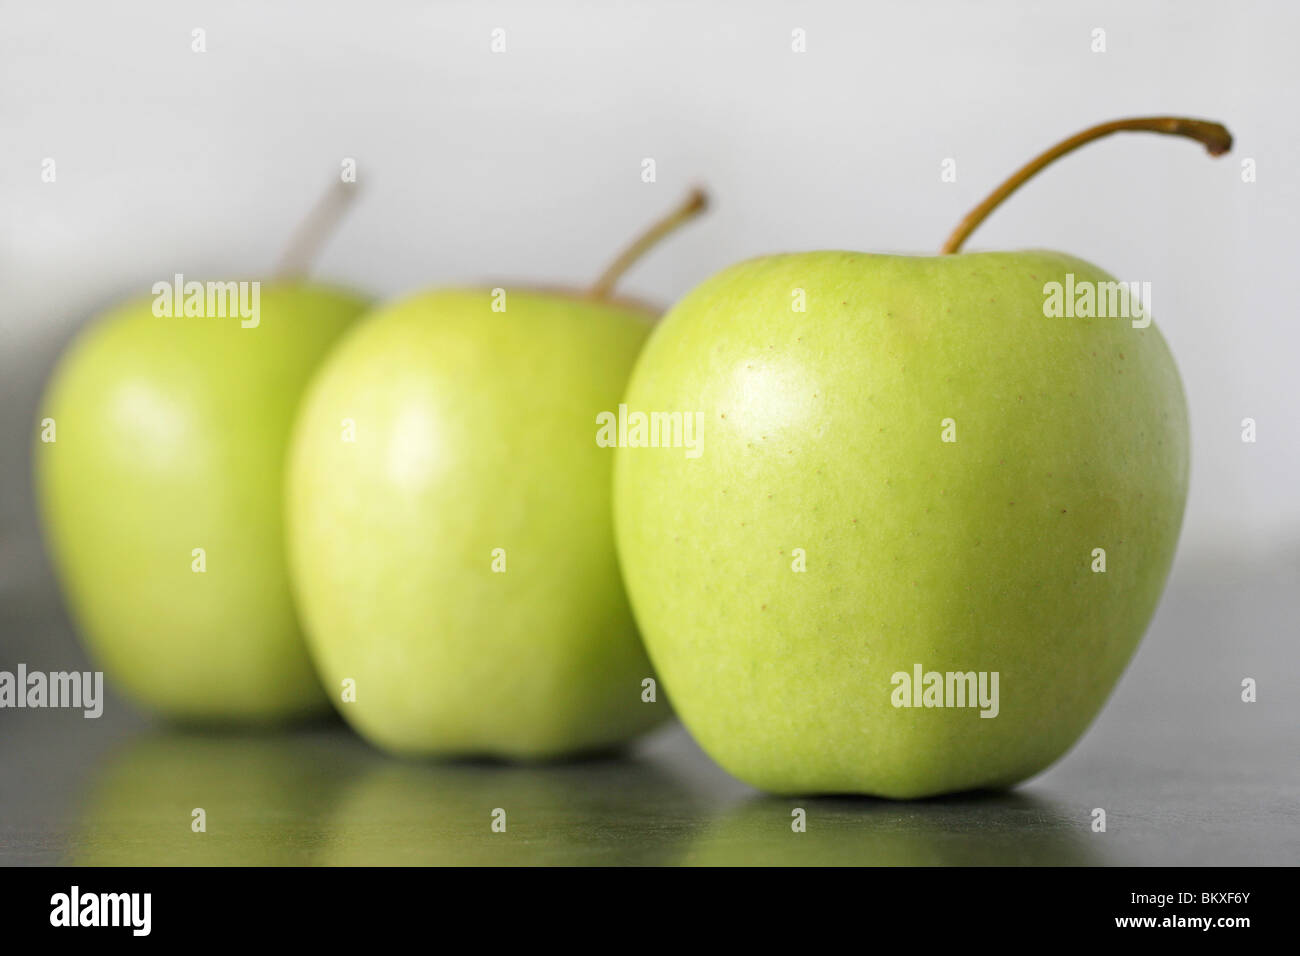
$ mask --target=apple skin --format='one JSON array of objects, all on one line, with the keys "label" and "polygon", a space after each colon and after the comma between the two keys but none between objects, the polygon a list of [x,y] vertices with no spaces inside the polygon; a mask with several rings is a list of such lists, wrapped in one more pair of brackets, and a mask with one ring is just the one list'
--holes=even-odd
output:
[{"label": "apple skin", "polygon": [[[487,290],[438,290],[381,308],[333,353],[308,391],[292,440],[286,490],[290,566],[313,657],[341,712],[366,739],[393,753],[426,756],[483,755],[522,760],[545,759],[610,747],[658,723],[669,714],[665,702],[643,703],[641,682],[652,674],[619,577],[610,508],[612,449],[597,446],[597,414],[616,409],[638,350],[650,331],[653,314],[638,306],[511,289],[503,312],[492,311],[493,294]],[[355,680],[356,701],[343,702],[343,680]],[[505,549],[505,573],[493,571],[494,550]],[[355,441],[341,439],[344,419],[355,423]]]},{"label": "apple skin", "polygon": [[[169,718],[193,722],[271,722],[329,710],[298,627],[284,560],[282,498],[284,452],[294,412],[310,374],[333,342],[368,306],[364,298],[334,287],[289,281],[261,284],[259,325],[243,329],[238,318],[153,316],[151,298],[132,301],[110,311],[80,335],[56,368],[38,415],[55,419],[56,442],[35,442],[35,478],[49,550],[75,618],[90,650],[114,684],[136,702]],[[206,571],[194,572],[195,548],[204,548]]]},{"label": "apple skin", "polygon": [[[905,799],[1014,784],[1050,765],[1082,734],[1114,686],[1154,613],[1175,549],[1186,497],[1189,457],[1187,411],[1175,363],[1154,325],[1136,330],[1127,319],[1045,318],[1045,282],[1111,280],[1097,267],[1063,254],[1033,251],[924,258],[825,251],[757,259],[728,268],[691,292],[661,323],[639,358],[626,399],[630,410],[703,412],[702,455],[690,460],[677,448],[619,448],[615,468],[615,526],[622,568],[647,648],[681,719],[704,749],[735,777],[777,793],[858,793]],[[1000,716],[981,719],[977,708],[894,708],[891,675],[920,663],[926,671],[999,671]],[[941,442],[941,421],[955,419],[957,442]],[[1094,548],[1106,549],[1106,573],[1092,572]],[[807,312],[791,311],[795,289],[806,290]],[[793,572],[795,548],[806,551],[806,572]]]}]

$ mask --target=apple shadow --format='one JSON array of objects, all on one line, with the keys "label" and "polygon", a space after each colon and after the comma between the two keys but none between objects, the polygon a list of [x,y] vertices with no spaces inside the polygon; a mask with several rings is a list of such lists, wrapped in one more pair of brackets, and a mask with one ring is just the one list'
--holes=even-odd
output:
[{"label": "apple shadow", "polygon": [[442,756],[412,755],[395,754],[387,755],[376,747],[373,752],[389,759],[415,766],[489,770],[502,769],[563,770],[567,768],[590,767],[626,761],[634,749],[634,742],[626,742],[552,756],[534,757],[510,757],[481,753],[470,753]]},{"label": "apple shadow", "polygon": [[331,817],[318,863],[338,865],[655,865],[673,862],[699,831],[705,808],[698,792],[657,761],[628,757],[617,761],[595,758],[548,764],[527,764],[481,761],[412,762],[379,756],[347,790]]},{"label": "apple shadow", "polygon": [[[975,791],[907,803],[868,797],[779,797],[759,794],[716,819],[689,847],[680,864],[712,866],[916,866],[1101,865],[1106,861],[1090,842],[1089,819],[1085,811],[1071,812],[1060,804],[1026,792]],[[794,831],[798,809],[804,810],[805,832]]]},{"label": "apple shadow", "polygon": [[369,760],[365,746],[341,726],[322,723],[287,731],[188,730],[171,725],[151,725],[112,749],[93,770],[77,800],[62,861],[76,866],[193,865],[237,866],[302,865],[311,863],[322,839],[322,830],[341,791]]},{"label": "apple shadow", "polygon": [[341,730],[348,727],[346,720],[332,707],[284,719],[253,720],[215,716],[162,715],[133,704],[129,699],[123,699],[129,707],[148,721],[160,735],[192,736],[197,738],[244,737],[252,739],[290,739],[295,735],[326,731]]}]

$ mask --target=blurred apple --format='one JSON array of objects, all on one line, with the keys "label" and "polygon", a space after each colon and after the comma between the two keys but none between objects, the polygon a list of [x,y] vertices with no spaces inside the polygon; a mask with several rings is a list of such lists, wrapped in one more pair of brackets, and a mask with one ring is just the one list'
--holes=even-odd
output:
[{"label": "blurred apple", "polygon": [[172,718],[199,720],[267,720],[309,713],[326,705],[296,622],[283,554],[282,483],[284,451],[290,424],[306,380],[330,345],[367,306],[365,299],[340,289],[293,281],[262,286],[258,325],[246,328],[238,317],[156,316],[148,298],[112,310],[80,336],[57,367],[38,414],[52,425],[54,440],[36,442],[36,480],[50,551],[81,633],[110,678],[135,701]]},{"label": "blurred apple", "polygon": [[152,295],[115,307],[81,333],[58,364],[39,408],[34,468],[47,545],[74,617],[94,657],[121,690],[142,705],[177,720],[267,722],[319,711],[327,706],[301,637],[289,588],[283,546],[282,479],[287,434],[304,385],[328,348],[369,303],[351,291],[297,279],[353,193],[342,184],[323,197],[294,240],[274,282],[188,283],[179,276],[155,284]]},{"label": "blurred apple", "polygon": [[287,478],[288,543],[292,575],[314,659],[344,716],[372,743],[399,754],[481,755],[534,760],[609,748],[666,719],[668,705],[643,682],[653,678],[619,576],[610,518],[611,450],[597,445],[598,415],[617,408],[630,369],[656,315],[652,309],[608,295],[614,278],[653,240],[703,207],[703,196],[694,193],[686,204],[643,236],[589,292],[545,292],[503,287],[426,292],[380,309],[332,353],[309,390],[294,432]]}]

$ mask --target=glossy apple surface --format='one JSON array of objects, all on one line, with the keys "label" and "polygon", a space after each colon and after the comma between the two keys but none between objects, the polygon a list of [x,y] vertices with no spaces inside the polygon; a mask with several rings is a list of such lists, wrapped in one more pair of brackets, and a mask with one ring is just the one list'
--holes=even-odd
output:
[{"label": "glossy apple surface", "polygon": [[[557,294],[509,291],[499,312],[490,289],[424,293],[380,309],[339,346],[311,386],[294,432],[286,491],[290,564],[314,659],[341,712],[367,739],[392,752],[426,755],[475,754],[534,760],[609,747],[665,719],[667,704],[642,702],[642,681],[652,675],[619,578],[609,510],[612,450],[597,445],[597,414],[616,409],[636,354],[650,329],[652,316],[642,308]],[[355,690],[355,701],[344,701],[345,681]]]},{"label": "glossy apple surface", "polygon": [[57,367],[38,414],[54,420],[55,442],[36,441],[36,479],[49,549],[81,633],[111,681],[138,702],[171,718],[196,721],[270,721],[322,710],[326,705],[295,618],[284,559],[282,491],[285,447],[291,422],[307,378],[331,344],[366,307],[365,299],[338,289],[295,282],[262,283],[257,327],[243,327],[238,317],[155,317],[150,299],[135,300],[109,312],[80,336]]},{"label": "glossy apple surface", "polygon": [[[854,792],[904,798],[1013,784],[1045,768],[1076,741],[1102,706],[1149,623],[1174,554],[1187,491],[1189,440],[1183,391],[1170,352],[1154,325],[1137,329],[1125,318],[1050,318],[1043,315],[1047,282],[1110,282],[1111,277],[1083,261],[1052,252],[986,253],[927,258],[824,252],[764,258],[736,265],[702,284],[668,314],[641,354],[626,397],[630,410],[703,412],[702,454],[694,459],[668,448],[619,448],[615,473],[615,528],[627,585],[650,655],[681,718],[707,752],[739,779],[773,792]],[[999,714],[989,719],[972,707],[895,707],[893,674],[999,672]]]}]

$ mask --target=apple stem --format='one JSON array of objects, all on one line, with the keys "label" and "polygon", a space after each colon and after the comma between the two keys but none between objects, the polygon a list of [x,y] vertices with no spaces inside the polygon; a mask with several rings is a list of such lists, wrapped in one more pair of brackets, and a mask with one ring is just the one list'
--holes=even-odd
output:
[{"label": "apple stem", "polygon": [[624,250],[601,275],[589,290],[589,296],[599,299],[607,298],[620,278],[645,252],[678,227],[703,212],[708,206],[708,196],[701,188],[694,188],[680,205],[667,215],[653,224]]},{"label": "apple stem", "polygon": [[295,278],[305,276],[310,270],[312,264],[353,200],[358,186],[354,183],[346,183],[340,180],[325,191],[295,231],[285,249],[274,274],[282,278]]},{"label": "apple stem", "polygon": [[1160,116],[1117,120],[1092,126],[1057,144],[1032,160],[1006,180],[986,199],[965,217],[943,245],[941,254],[958,253],[967,238],[993,210],[1039,171],[1059,158],[1097,139],[1119,132],[1134,131],[1149,132],[1186,137],[1204,144],[1210,156],[1221,156],[1232,147],[1232,135],[1220,123],[1181,117]]}]

